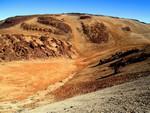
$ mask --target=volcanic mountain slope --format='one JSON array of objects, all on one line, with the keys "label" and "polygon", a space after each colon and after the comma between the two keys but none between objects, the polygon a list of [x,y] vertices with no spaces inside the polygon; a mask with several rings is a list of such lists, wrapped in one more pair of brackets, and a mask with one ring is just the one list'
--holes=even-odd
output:
[{"label": "volcanic mountain slope", "polygon": [[65,56],[71,58],[75,55],[75,56],[80,55],[78,56],[85,55],[92,52],[100,52],[100,51],[116,47],[122,47],[132,45],[149,44],[149,29],[150,25],[148,25],[132,20],[120,19],[102,16],[80,15],[36,15],[32,16],[16,17],[9,18],[0,24],[1,50],[1,61],[7,61],[20,60],[24,59],[26,60],[30,59],[56,57]]},{"label": "volcanic mountain slope", "polygon": [[[58,14],[56,15],[44,15],[22,16],[12,17],[0,22],[0,90],[1,88],[0,95],[1,104],[3,107],[2,111],[14,111],[29,107],[30,108],[39,105],[53,102],[89,92],[95,91],[99,89],[133,80],[145,76],[149,76],[150,72],[150,25],[136,20],[118,18],[114,17],[103,16],[84,14]],[[12,101],[15,101],[15,107]]]}]

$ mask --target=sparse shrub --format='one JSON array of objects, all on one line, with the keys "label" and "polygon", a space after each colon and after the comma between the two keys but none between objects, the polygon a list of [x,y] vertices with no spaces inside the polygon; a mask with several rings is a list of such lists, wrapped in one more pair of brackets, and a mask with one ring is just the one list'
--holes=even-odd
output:
[{"label": "sparse shrub", "polygon": [[18,101],[14,100],[10,102],[13,104],[16,104],[17,102]]},{"label": "sparse shrub", "polygon": [[3,110],[4,109],[3,106],[0,105],[0,110]]}]

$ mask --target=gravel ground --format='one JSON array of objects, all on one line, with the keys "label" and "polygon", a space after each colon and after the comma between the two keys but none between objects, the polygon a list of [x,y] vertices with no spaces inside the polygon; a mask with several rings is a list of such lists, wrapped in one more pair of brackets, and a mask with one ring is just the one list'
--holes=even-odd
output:
[{"label": "gravel ground", "polygon": [[112,113],[150,113],[150,76],[146,76],[148,77],[143,77],[137,80],[119,85],[108,88],[91,93],[74,97],[72,98],[61,101],[51,104],[38,107],[37,108],[23,111],[23,113]]}]

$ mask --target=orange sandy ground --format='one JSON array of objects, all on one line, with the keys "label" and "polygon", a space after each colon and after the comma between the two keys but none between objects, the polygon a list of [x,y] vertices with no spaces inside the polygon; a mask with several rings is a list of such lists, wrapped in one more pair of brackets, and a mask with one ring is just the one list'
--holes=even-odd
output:
[{"label": "orange sandy ground", "polygon": [[0,99],[1,101],[17,100],[21,100],[27,98],[27,97],[32,95],[41,90],[43,90],[47,88],[50,85],[60,81],[66,78],[71,74],[77,70],[76,66],[74,65],[74,61],[72,60],[60,59],[54,60],[56,59],[49,59],[51,60],[41,61],[24,61],[12,62],[4,64],[1,63],[0,66]]}]

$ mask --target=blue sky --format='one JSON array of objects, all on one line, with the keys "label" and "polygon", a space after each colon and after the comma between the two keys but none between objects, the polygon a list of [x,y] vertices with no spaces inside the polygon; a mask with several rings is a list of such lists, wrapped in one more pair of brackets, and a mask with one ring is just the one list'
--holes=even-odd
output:
[{"label": "blue sky", "polygon": [[114,16],[126,18],[130,18],[137,19],[144,22],[150,23],[150,0],[0,0],[0,20],[13,16],[20,15],[42,14],[46,14],[65,13],[71,12],[86,13],[96,14],[105,15]]}]

